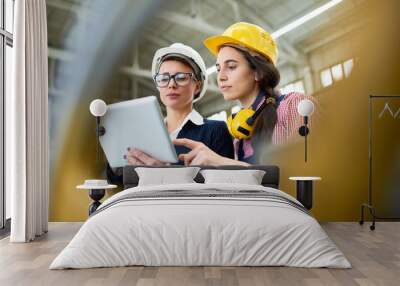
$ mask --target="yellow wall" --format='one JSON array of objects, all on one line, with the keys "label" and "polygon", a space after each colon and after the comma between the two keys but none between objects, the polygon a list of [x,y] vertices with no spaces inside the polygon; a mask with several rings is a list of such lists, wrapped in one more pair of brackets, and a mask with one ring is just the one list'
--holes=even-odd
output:
[{"label": "yellow wall", "polygon": [[[353,221],[359,219],[361,203],[368,201],[368,99],[369,95],[400,95],[400,44],[398,28],[400,20],[397,14],[400,5],[400,1],[371,1],[368,12],[365,17],[370,20],[370,24],[364,28],[362,35],[357,35],[361,41],[354,69],[350,78],[314,94],[318,98],[320,105],[320,114],[318,125],[311,130],[311,135],[309,139],[309,162],[304,163],[303,154],[304,143],[300,141],[290,146],[282,147],[272,155],[265,158],[265,163],[274,163],[280,166],[282,174],[281,183],[281,189],[295,195],[295,184],[287,179],[290,176],[306,175],[321,176],[323,180],[315,184],[315,202],[312,212],[319,220],[330,221]],[[387,170],[395,170],[397,162],[394,157],[385,164]],[[381,130],[381,143],[393,135],[385,130]],[[384,170],[376,170],[382,175]],[[383,3],[394,5],[382,6]]]},{"label": "yellow wall", "polygon": [[[359,36],[361,43],[354,69],[350,78],[338,83],[315,94],[320,103],[318,121],[313,127],[309,139],[309,161],[304,164],[303,141],[300,140],[293,144],[281,147],[265,157],[265,164],[278,164],[281,169],[281,189],[293,195],[295,188],[294,182],[288,180],[288,176],[310,175],[321,176],[323,180],[316,183],[313,212],[317,219],[325,221],[358,221],[360,204],[367,201],[368,181],[368,94],[400,94],[400,42],[397,29],[400,25],[397,13],[399,9],[400,1],[371,1],[364,17],[371,20]],[[101,164],[96,164],[95,127],[93,118],[88,111],[89,102],[82,101],[69,128],[67,138],[55,167],[51,190],[50,221],[81,221],[86,219],[89,200],[86,191],[76,191],[75,186],[88,178],[101,177]]]}]

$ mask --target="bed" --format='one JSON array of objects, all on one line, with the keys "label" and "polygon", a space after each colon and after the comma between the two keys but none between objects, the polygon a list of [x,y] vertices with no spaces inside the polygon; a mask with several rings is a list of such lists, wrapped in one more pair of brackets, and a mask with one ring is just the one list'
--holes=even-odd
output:
[{"label": "bed", "polygon": [[237,166],[211,167],[201,167],[202,171],[215,169],[222,170],[261,170],[265,171],[260,185],[249,184],[204,182],[203,177],[199,172],[192,183],[139,185],[139,177],[133,166],[124,167],[123,174],[125,190],[107,199],[99,208],[82,226],[75,236],[50,265],[50,269],[109,267],[136,265],[153,266],[276,266],[350,268],[350,264],[343,254],[330,239],[319,224],[303,206],[291,196],[279,190],[279,168],[275,166],[261,166],[241,167]]}]

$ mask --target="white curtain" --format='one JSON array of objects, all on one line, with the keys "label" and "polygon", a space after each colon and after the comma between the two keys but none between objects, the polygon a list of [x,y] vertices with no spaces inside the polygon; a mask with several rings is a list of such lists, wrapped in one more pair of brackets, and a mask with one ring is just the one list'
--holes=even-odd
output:
[{"label": "white curtain", "polygon": [[30,241],[46,232],[48,228],[49,165],[48,122],[48,70],[46,5],[45,0],[19,0],[15,2],[14,35],[14,52],[13,91],[10,97],[6,97],[6,185],[11,191],[11,231],[10,242],[26,242]]}]

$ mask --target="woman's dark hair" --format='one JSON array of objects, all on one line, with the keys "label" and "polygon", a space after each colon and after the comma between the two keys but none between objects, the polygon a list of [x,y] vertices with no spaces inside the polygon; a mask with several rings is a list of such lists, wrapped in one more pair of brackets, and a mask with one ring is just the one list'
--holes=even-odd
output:
[{"label": "woman's dark hair", "polygon": [[276,102],[277,96],[274,91],[275,87],[279,84],[280,78],[280,73],[273,63],[261,56],[253,56],[248,52],[239,48],[233,47],[242,54],[247,61],[251,69],[256,72],[260,89],[266,94],[266,98],[272,98],[275,100],[271,100],[260,114],[254,128],[253,139],[252,141],[256,144],[263,144],[271,142],[273,133],[277,120]]}]

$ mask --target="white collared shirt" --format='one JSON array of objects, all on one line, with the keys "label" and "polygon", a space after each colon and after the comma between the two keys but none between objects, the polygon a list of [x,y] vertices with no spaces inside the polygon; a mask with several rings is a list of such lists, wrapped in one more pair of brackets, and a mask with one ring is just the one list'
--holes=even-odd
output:
[{"label": "white collared shirt", "polygon": [[[189,120],[195,124],[198,125],[203,125],[204,123],[204,119],[200,113],[199,113],[194,109],[192,109],[192,110],[185,118],[180,126],[169,134],[171,140],[172,140],[176,139],[178,135],[181,130]],[[165,124],[166,122],[166,117],[164,120]]]}]

